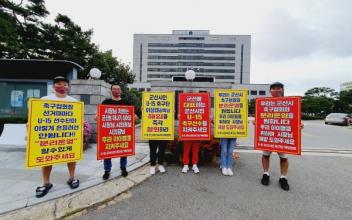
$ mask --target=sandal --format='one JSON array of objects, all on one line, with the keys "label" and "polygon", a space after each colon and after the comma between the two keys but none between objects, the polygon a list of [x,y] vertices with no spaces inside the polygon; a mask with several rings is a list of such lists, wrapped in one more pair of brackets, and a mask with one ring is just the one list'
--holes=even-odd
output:
[{"label": "sandal", "polygon": [[71,179],[67,181],[67,183],[70,187],[72,189],[78,188],[79,186],[79,180],[77,179]]},{"label": "sandal", "polygon": [[53,184],[49,183],[47,184],[46,184],[42,186],[36,188],[36,197],[39,198],[44,197],[49,191],[53,186]]}]

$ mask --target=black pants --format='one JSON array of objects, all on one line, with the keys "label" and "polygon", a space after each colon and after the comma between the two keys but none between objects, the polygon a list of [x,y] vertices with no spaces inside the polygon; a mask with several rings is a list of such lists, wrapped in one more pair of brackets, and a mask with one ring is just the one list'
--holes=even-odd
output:
[{"label": "black pants", "polygon": [[[150,160],[151,166],[155,166],[156,164],[156,160],[158,160],[158,163],[159,165],[163,165],[164,161],[165,150],[167,143],[167,141],[165,140],[149,140],[150,154]],[[158,149],[158,153],[157,151]]]}]

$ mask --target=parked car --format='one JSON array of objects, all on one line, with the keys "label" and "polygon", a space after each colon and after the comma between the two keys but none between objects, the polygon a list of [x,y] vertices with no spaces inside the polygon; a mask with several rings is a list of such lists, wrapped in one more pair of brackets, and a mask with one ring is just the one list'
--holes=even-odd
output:
[{"label": "parked car", "polygon": [[347,126],[352,125],[352,116],[351,114],[343,113],[332,113],[328,115],[327,116],[325,119],[325,124],[336,124],[343,125]]}]

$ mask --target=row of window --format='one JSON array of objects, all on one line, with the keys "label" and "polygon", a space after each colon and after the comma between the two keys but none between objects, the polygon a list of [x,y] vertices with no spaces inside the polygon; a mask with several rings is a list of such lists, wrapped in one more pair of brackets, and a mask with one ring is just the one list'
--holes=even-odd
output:
[{"label": "row of window", "polygon": [[202,56],[181,56],[183,55],[175,56],[162,56],[152,55],[148,55],[148,59],[152,59],[169,60],[235,60],[235,58],[234,56],[224,57],[220,57]]},{"label": "row of window", "polygon": [[194,49],[178,49],[174,50],[162,49],[148,49],[148,53],[185,53],[198,54],[196,53],[205,54],[235,54],[235,50],[212,50]]},{"label": "row of window", "polygon": [[[188,68],[147,68],[147,71],[150,72],[185,72],[190,69]],[[200,68],[196,69],[192,69],[196,72],[205,73],[235,73],[235,70],[233,69],[207,69]]]},{"label": "row of window", "polygon": [[204,40],[204,37],[179,37],[179,40]]},{"label": "row of window", "polygon": [[[172,75],[156,74],[148,74],[148,76],[147,74],[148,78],[154,78],[158,79],[159,78],[168,79],[172,78]],[[215,79],[235,79],[235,77],[233,76],[226,76],[220,75],[222,76],[214,76]]]},{"label": "row of window", "polygon": [[195,62],[148,62],[148,65],[151,66],[229,66],[231,67],[235,66],[235,63],[213,63]]},{"label": "row of window", "polygon": [[148,47],[190,47],[207,48],[234,48],[237,46],[234,44],[214,44],[196,43],[174,43],[176,44],[168,43],[148,43]]},{"label": "row of window", "polygon": [[[251,90],[250,93],[252,95],[258,95],[258,91],[256,90]],[[259,91],[259,95],[266,95],[266,91],[260,90]]]}]

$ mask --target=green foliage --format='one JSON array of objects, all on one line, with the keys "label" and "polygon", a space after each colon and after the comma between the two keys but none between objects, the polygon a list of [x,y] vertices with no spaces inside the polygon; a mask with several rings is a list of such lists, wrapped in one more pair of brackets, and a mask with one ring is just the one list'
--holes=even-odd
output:
[{"label": "green foliage", "polygon": [[339,93],[333,89],[325,87],[316,87],[308,90],[305,94],[302,99],[302,119],[322,119],[328,114],[333,112],[350,113],[352,112],[352,91],[343,91]]},{"label": "green foliage", "polygon": [[326,87],[317,87],[310,89],[305,92],[304,96],[317,97],[322,97],[335,98],[333,99],[337,98],[339,94],[333,89]]},{"label": "green foliage", "polygon": [[255,115],[255,99],[251,99],[248,104],[248,114],[251,115]]},{"label": "green foliage", "polygon": [[68,60],[75,62],[84,67],[84,70],[79,72],[79,78],[88,78],[88,72],[93,67],[99,68],[103,72],[102,79],[109,83],[117,83],[121,84],[132,83],[135,79],[129,66],[119,61],[112,54],[112,50],[104,51],[100,51],[98,46],[92,42],[93,30],[84,31],[67,16],[60,14],[57,15],[53,24],[44,22],[45,17],[50,13],[46,9],[44,0],[32,0],[22,1],[17,4],[12,1],[6,0],[0,0],[0,58],[35,59],[45,59]]},{"label": "green foliage", "polygon": [[127,101],[129,105],[134,105],[135,107],[135,113],[140,119],[141,117],[142,97],[142,93],[141,93],[135,89],[128,89],[127,86],[122,84],[121,86],[122,92],[123,90],[122,97],[123,99]]}]

